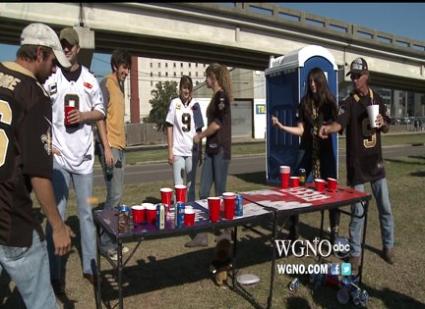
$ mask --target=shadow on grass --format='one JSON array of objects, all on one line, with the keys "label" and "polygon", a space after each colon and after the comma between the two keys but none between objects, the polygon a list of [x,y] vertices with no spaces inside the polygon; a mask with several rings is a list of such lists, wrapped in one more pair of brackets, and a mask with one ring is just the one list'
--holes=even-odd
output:
[{"label": "shadow on grass", "polygon": [[410,158],[423,160],[425,160],[425,156],[411,155],[407,157]]},{"label": "shadow on grass", "polygon": [[264,171],[260,172],[259,172],[240,174],[234,174],[232,175],[246,182],[250,183],[266,185],[266,175]]},{"label": "shadow on grass", "polygon": [[395,163],[399,163],[407,165],[425,165],[425,163],[417,162],[408,161],[404,160],[394,159],[390,159],[386,158],[386,159],[383,160],[385,161]]},{"label": "shadow on grass", "polygon": [[410,173],[411,176],[418,177],[425,177],[425,171],[418,171]]}]

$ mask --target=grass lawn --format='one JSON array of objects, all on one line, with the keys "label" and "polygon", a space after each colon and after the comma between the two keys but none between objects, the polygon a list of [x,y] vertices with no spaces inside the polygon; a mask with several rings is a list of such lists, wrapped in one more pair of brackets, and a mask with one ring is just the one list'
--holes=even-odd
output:
[{"label": "grass lawn", "polygon": [[[130,152],[126,153],[126,158],[127,164],[135,164],[141,162],[156,161],[160,161],[167,160],[167,149],[161,149],[159,150],[145,150]],[[387,136],[383,135],[383,145],[387,146],[394,145],[403,144],[425,143],[425,133],[421,134],[411,134],[392,136],[391,135]],[[234,155],[261,154],[265,153],[265,147],[264,143],[257,143],[253,144],[247,143],[249,144],[236,144],[232,146],[232,154]],[[340,148],[345,149],[345,138],[340,138]]]},{"label": "grass lawn", "polygon": [[[412,158],[406,157],[396,159],[386,160],[386,168],[395,223],[396,253],[396,265],[389,265],[378,255],[381,248],[381,239],[377,209],[374,201],[370,204],[364,274],[363,281],[370,296],[369,308],[425,308],[425,291],[424,287],[425,271],[423,267],[425,250],[422,244],[425,218],[424,206],[425,194],[425,156]],[[184,244],[189,238],[185,236],[144,242],[130,261],[125,273],[124,303],[126,308],[252,308],[249,302],[237,294],[228,289],[216,287],[210,279],[207,268],[213,251],[214,236],[209,235],[210,247],[200,249],[185,249]],[[262,280],[257,286],[248,288],[265,305],[268,291],[270,264],[272,253],[269,239],[270,231],[266,222],[254,230],[241,228],[239,235],[240,243],[237,263],[241,269],[241,273],[256,273]],[[292,278],[284,275],[276,275],[273,303],[273,308],[335,308],[339,306],[336,299],[337,288],[331,287],[321,287],[313,294],[310,287],[303,284],[296,293],[289,292],[287,286]],[[79,241],[76,237],[72,251],[67,258],[66,275],[66,286],[67,296],[65,308],[94,308],[94,293],[89,284],[81,278],[81,267],[79,253]],[[159,199],[159,187],[171,185],[171,180],[140,185],[128,185],[125,189],[124,202],[129,204]],[[228,189],[238,191],[262,188],[265,177],[264,173],[229,176]],[[0,282],[0,305],[5,304],[4,308],[20,308],[16,289],[3,278]],[[301,216],[300,232],[302,237],[312,239],[317,235],[321,217],[316,213]],[[114,305],[118,296],[116,284],[112,279],[111,269],[103,259],[102,265],[108,279],[103,286],[103,299],[105,304]],[[67,223],[79,234],[75,203],[75,195],[71,192]],[[285,259],[278,259],[278,263],[296,263],[313,264],[314,260],[307,258],[299,259],[292,257]],[[348,217],[343,215],[341,219],[341,235],[347,236]],[[100,201],[104,201],[105,191],[103,187],[98,187],[93,191]],[[341,179],[345,179],[345,167],[341,165]],[[327,213],[325,219],[325,227],[329,226]],[[136,243],[129,243],[129,247],[134,247]],[[337,261],[335,256],[328,261]]]}]

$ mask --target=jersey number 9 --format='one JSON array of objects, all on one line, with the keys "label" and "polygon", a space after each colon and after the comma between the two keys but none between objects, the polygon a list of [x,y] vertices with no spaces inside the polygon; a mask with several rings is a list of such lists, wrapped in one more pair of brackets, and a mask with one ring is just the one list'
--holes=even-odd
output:
[{"label": "jersey number 9", "polygon": [[183,124],[182,128],[183,132],[189,132],[191,129],[191,115],[188,113],[183,113],[182,116],[182,124]]}]

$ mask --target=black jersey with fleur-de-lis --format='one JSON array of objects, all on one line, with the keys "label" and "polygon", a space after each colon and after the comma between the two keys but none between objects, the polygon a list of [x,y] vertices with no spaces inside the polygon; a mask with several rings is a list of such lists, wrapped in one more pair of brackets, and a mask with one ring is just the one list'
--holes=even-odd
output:
[{"label": "black jersey with fleur-de-lis", "polygon": [[35,228],[43,240],[42,228],[33,216],[32,207],[32,201],[30,195],[31,189],[31,177],[51,178],[53,161],[51,150],[51,125],[52,109],[49,97],[32,73],[15,62],[0,63],[0,244],[9,246],[24,247],[30,246],[32,242],[32,234]]}]

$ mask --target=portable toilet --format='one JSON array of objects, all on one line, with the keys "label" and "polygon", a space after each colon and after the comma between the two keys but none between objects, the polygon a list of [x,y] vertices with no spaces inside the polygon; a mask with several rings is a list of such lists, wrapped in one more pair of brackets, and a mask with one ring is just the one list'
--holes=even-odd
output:
[{"label": "portable toilet", "polygon": [[[289,126],[296,126],[296,112],[301,99],[305,95],[308,85],[307,77],[311,69],[318,67],[323,70],[327,79],[329,87],[333,95],[338,99],[338,69],[333,55],[326,49],[320,46],[314,45],[310,45],[303,48],[291,52],[284,56],[270,59],[269,68],[265,69],[266,81],[266,109],[267,115],[266,119],[267,123],[266,128],[266,174],[267,182],[271,184],[276,184],[280,183],[279,170],[279,166],[283,165],[287,165],[291,167],[291,175],[297,175],[299,171],[295,171],[300,141],[300,137],[290,134],[272,126],[271,117],[274,114],[282,124]],[[334,159],[338,172],[338,153],[337,134],[333,134],[331,138],[332,142]]]}]

